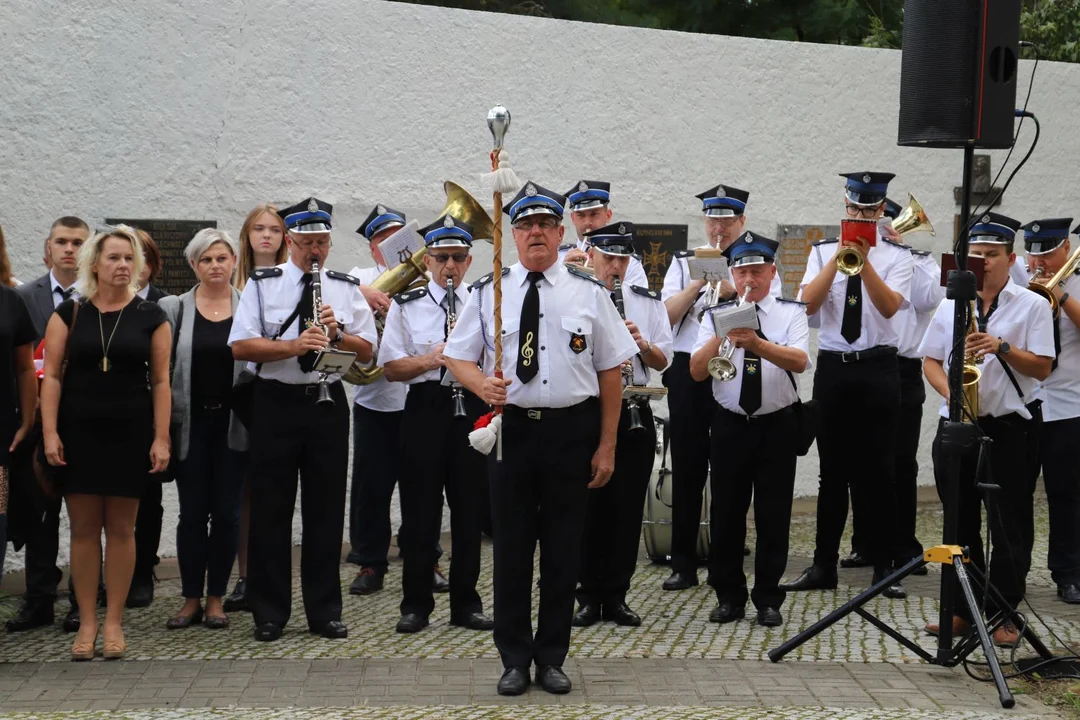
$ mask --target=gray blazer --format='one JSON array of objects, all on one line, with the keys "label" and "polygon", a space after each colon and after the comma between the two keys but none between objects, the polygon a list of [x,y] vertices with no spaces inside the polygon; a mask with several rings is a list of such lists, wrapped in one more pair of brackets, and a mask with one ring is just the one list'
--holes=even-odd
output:
[{"label": "gray blazer", "polygon": [[50,273],[44,275],[17,287],[16,291],[22,296],[27,305],[36,333],[38,343],[44,337],[47,324],[54,310],[54,297],[51,284]]},{"label": "gray blazer", "polygon": [[[181,427],[179,454],[180,461],[186,459],[189,449],[191,414],[190,400],[193,332],[196,311],[195,294],[196,287],[180,296],[164,296],[157,304],[165,311],[174,333],[178,319],[183,315],[176,349],[172,380],[172,423],[179,422]],[[248,432],[235,415],[231,413],[228,435],[228,447],[236,451],[246,451],[248,447]],[[234,364],[233,378],[234,384],[248,363],[237,360]],[[235,316],[240,294],[234,287],[232,291],[232,309]]]}]

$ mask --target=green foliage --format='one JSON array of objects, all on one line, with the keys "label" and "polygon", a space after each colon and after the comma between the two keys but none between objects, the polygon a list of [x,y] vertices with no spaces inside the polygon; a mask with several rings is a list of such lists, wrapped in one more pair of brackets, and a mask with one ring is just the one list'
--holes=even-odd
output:
[{"label": "green foliage", "polygon": [[1037,44],[1042,59],[1070,62],[1080,62],[1080,0],[1025,0],[1021,18],[1021,39]]}]

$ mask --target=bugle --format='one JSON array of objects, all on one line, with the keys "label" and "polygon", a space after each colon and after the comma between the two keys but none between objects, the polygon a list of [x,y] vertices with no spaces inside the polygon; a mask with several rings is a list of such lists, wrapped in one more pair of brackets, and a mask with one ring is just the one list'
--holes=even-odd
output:
[{"label": "bugle", "polygon": [[[711,377],[718,381],[725,382],[732,380],[737,376],[737,369],[732,359],[736,347],[729,337],[725,337],[721,344],[717,356],[710,359],[708,363],[708,371]],[[752,288],[748,285],[737,302],[740,307],[745,302]]]}]

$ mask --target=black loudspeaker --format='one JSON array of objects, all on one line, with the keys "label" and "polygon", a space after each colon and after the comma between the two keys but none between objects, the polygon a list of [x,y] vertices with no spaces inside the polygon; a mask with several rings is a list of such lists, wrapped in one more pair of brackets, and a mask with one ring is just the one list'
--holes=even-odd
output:
[{"label": "black loudspeaker", "polygon": [[902,146],[961,148],[971,143],[975,148],[1009,148],[1013,142],[1021,0],[905,0],[898,144]]}]

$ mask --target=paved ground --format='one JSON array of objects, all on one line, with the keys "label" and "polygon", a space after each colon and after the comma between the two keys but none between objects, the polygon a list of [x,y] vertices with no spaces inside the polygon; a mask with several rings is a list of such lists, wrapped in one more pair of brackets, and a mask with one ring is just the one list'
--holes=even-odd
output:
[{"label": "paved ground", "polygon": [[[347,641],[327,641],[307,635],[298,592],[294,597],[295,615],[282,642],[267,644],[252,641],[250,616],[236,613],[231,630],[166,631],[162,624],[179,606],[179,585],[172,565],[164,566],[154,605],[128,614],[129,661],[75,664],[68,662],[71,637],[54,628],[16,635],[0,633],[0,714],[4,717],[71,717],[192,718],[196,717],[399,718],[650,718],[833,718],[1056,717],[1033,698],[1018,695],[1018,708],[1007,713],[998,707],[993,687],[971,680],[963,671],[930,667],[856,617],[840,623],[774,666],[764,653],[852,596],[869,581],[869,571],[841,571],[841,587],[837,592],[797,594],[788,598],[784,627],[768,631],[747,621],[721,626],[706,622],[714,601],[707,586],[676,594],[659,589],[668,569],[642,561],[628,602],[645,618],[643,628],[627,629],[604,623],[574,632],[568,672],[576,684],[572,695],[557,698],[535,689],[521,699],[500,698],[493,690],[501,668],[490,635],[449,627],[446,595],[438,597],[432,628],[411,637],[394,634],[401,567],[393,563],[386,591],[367,598],[345,597],[345,619],[352,633]],[[1045,567],[1046,507],[1040,502],[1031,602],[1065,644],[1080,644],[1080,610],[1057,601]],[[936,615],[937,573],[908,582],[909,600],[874,602],[873,611],[910,636],[917,637],[922,624]],[[799,515],[794,522],[789,573],[799,572],[813,548],[813,515]],[[920,535],[927,540],[940,535],[940,513],[929,503],[920,511]],[[490,608],[491,547],[484,546],[481,595]],[[11,612],[14,601],[0,602],[0,617]],[[342,565],[342,583],[351,581],[352,569]]]}]

